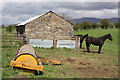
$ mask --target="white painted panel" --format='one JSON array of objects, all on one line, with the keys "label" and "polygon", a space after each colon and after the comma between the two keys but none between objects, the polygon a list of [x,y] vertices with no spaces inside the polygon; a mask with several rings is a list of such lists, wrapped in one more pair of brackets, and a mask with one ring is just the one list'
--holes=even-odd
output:
[{"label": "white painted panel", "polygon": [[48,48],[52,47],[53,43],[53,41],[52,40],[48,40],[36,39],[30,39],[29,41],[29,45],[33,46],[34,47],[41,47]]},{"label": "white painted panel", "polygon": [[75,41],[73,40],[58,40],[57,45],[57,47],[62,47],[71,48],[75,48]]},{"label": "white painted panel", "polygon": [[[52,47],[53,43],[53,40],[49,40],[35,39],[30,39],[29,41],[29,45],[30,45],[34,47],[41,47],[48,48]],[[57,48],[63,48],[61,47],[71,48],[75,48],[75,41],[73,40],[58,40],[57,43]]]}]

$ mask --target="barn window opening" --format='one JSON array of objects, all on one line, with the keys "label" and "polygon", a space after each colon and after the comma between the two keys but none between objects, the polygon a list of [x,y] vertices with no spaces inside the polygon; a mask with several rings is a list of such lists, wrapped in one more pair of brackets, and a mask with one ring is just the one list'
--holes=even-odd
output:
[{"label": "barn window opening", "polygon": [[29,39],[29,45],[33,46],[34,47],[41,47],[48,48],[52,47],[53,42],[51,41],[53,40],[49,40],[37,39]]},{"label": "barn window opening", "polygon": [[[29,41],[29,45],[33,46],[34,47],[38,47],[51,48],[53,45],[53,40],[49,40],[37,39],[30,39]],[[57,40],[57,48],[63,48],[63,47],[75,49],[75,40]]]}]

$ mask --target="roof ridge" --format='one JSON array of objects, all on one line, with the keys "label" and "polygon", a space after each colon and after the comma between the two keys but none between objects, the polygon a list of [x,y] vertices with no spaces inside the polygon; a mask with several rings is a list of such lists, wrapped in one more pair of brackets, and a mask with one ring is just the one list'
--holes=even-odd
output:
[{"label": "roof ridge", "polygon": [[72,23],[62,17],[54,12],[50,10],[51,11],[46,12],[48,13],[42,13],[44,14],[37,15],[26,20],[21,23],[17,24],[17,26],[25,25],[26,24],[42,16],[46,14],[51,12],[60,17],[68,22],[72,24]]}]

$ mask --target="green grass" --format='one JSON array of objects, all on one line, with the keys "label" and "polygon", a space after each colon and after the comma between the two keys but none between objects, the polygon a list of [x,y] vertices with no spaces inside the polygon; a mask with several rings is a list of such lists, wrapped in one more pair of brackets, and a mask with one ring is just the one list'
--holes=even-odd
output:
[{"label": "green grass", "polygon": [[113,41],[111,42],[118,44],[118,29],[114,28],[111,28],[107,29],[97,29],[83,30],[81,32],[81,30],[73,33],[76,34],[89,34],[89,36],[98,37],[105,35],[109,33],[112,35],[113,39]]},{"label": "green grass", "polygon": [[[113,54],[117,55],[114,53],[118,53],[118,29],[114,29],[110,28],[111,29],[94,29],[86,30],[75,32],[73,33],[76,34],[89,34],[89,36],[98,37],[105,35],[109,33],[112,35],[113,39],[113,41],[106,40],[104,45],[102,49],[102,51],[108,52],[112,54]],[[95,46],[91,46],[91,48],[95,50],[99,48]],[[86,47],[85,42],[83,44],[84,47]]]},{"label": "green grass", "polygon": [[[98,37],[102,36],[108,33],[109,33],[112,35],[113,39],[113,41],[106,40],[105,44],[102,49],[102,54],[92,53],[82,52],[87,50],[86,49],[85,43],[84,41],[83,46],[85,49],[77,49],[59,48],[56,49],[52,48],[34,48],[37,53],[38,51],[38,56],[44,57],[45,58],[49,60],[54,60],[59,61],[63,63],[63,65],[51,65],[53,64],[44,65],[44,75],[40,75],[26,74],[22,72],[24,71],[18,70],[13,70],[13,69],[10,65],[10,60],[12,60],[13,59],[15,55],[17,50],[20,46],[13,47],[7,48],[3,48],[2,51],[2,61],[3,73],[2,77],[5,78],[16,78],[20,76],[21,76],[21,78],[58,78],[107,78],[117,78],[118,76],[118,39],[118,30],[116,29],[90,29],[92,30],[88,30],[82,31],[74,32],[74,34],[87,34],[87,33],[91,36]],[[91,50],[93,51],[97,51],[99,47],[91,46]],[[19,43],[17,42],[14,44],[11,42],[9,45],[15,45],[20,44],[20,41]],[[10,34],[9,32],[8,34]],[[5,42],[4,43],[5,45]]]}]

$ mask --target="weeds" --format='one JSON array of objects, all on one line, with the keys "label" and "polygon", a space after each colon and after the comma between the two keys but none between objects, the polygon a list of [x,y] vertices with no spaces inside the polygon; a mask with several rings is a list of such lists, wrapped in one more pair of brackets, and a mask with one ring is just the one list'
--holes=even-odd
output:
[{"label": "weeds", "polygon": [[[19,47],[22,46],[21,42],[15,42],[15,44],[14,45],[11,41],[9,44],[5,42],[4,43],[3,45],[9,45],[13,45],[13,47],[3,47],[2,50],[2,68],[3,66],[2,73],[3,74],[2,77],[5,78],[15,78],[19,77],[36,78],[101,78],[105,77],[110,78],[118,78],[118,44],[117,46],[118,40],[117,41],[118,37],[117,29],[106,29],[105,31],[102,29],[97,29],[93,30],[80,31],[74,33],[77,34],[85,34],[87,33],[92,36],[98,37],[104,34],[108,33],[112,34],[114,40],[112,42],[106,41],[105,44],[102,49],[102,54],[92,53],[83,52],[87,50],[86,49],[85,43],[84,41],[83,46],[85,49],[78,49],[62,48],[52,48],[54,47],[49,48],[37,47],[34,48],[37,53],[38,51],[38,56],[43,57],[49,60],[54,60],[59,61],[63,63],[63,65],[44,65],[44,68],[43,75],[24,74],[23,73],[21,70],[14,70],[10,64],[10,59],[11,61],[14,57]],[[95,52],[98,48],[99,47],[91,46],[91,50]],[[10,33],[8,34],[12,34],[14,33]],[[21,76],[22,75],[26,75],[25,76]],[[7,34],[6,32],[5,34]]]}]

